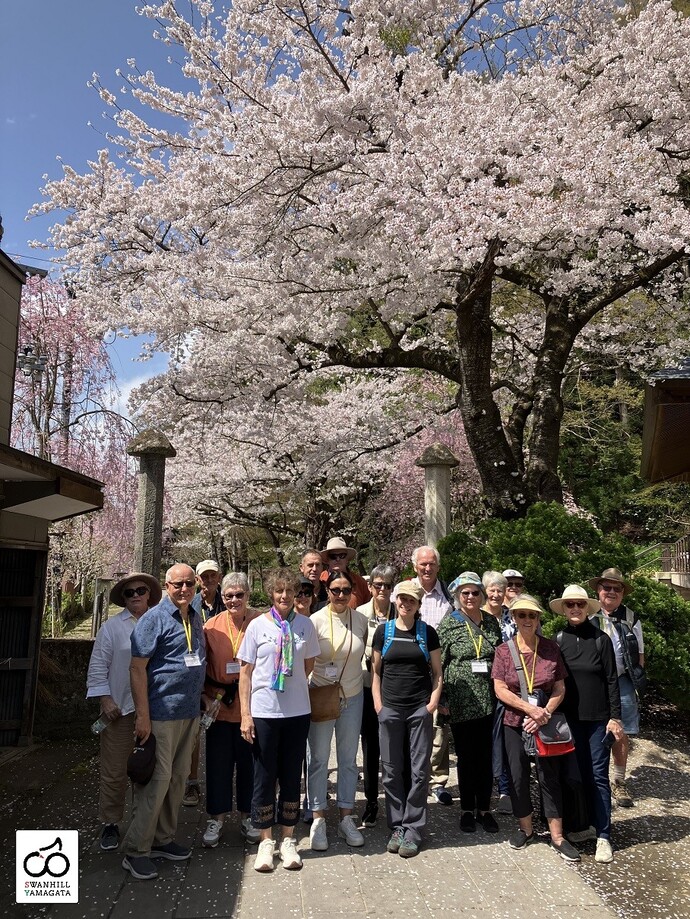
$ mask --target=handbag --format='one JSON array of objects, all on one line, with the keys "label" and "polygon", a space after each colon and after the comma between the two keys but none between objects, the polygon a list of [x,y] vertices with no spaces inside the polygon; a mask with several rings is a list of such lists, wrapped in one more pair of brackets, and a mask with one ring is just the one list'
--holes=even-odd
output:
[{"label": "handbag", "polygon": [[152,732],[143,743],[137,739],[133,752],[129,755],[127,763],[127,775],[133,783],[145,786],[151,779],[155,770],[156,760],[156,737]]},{"label": "handbag", "polygon": [[[575,750],[572,734],[564,714],[560,712],[554,712],[546,726],[539,728],[537,732],[531,734],[523,730],[522,738],[525,751],[528,756],[547,756],[564,755]],[[528,701],[529,695],[523,668],[519,657],[514,638],[507,641],[520,684],[521,696],[524,701]],[[538,697],[544,697],[543,691],[538,688],[537,693]]]},{"label": "handbag", "polygon": [[350,627],[350,641],[347,655],[339,678],[336,682],[321,686],[309,685],[309,694],[311,709],[311,722],[318,723],[338,719],[345,702],[345,695],[341,684],[342,674],[351,654],[353,639],[352,631]]}]

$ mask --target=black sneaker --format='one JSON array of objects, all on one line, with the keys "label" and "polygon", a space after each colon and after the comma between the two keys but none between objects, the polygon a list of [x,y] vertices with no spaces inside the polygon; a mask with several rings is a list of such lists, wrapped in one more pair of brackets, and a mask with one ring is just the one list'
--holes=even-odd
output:
[{"label": "black sneaker", "polygon": [[441,805],[449,806],[453,804],[453,799],[451,793],[442,786],[437,786],[432,789],[432,794]]},{"label": "black sneaker", "polygon": [[397,854],[404,840],[404,830],[401,828],[396,828],[393,832],[388,841],[387,846],[387,851],[390,853]]},{"label": "black sneaker", "polygon": [[151,858],[163,858],[175,861],[182,861],[191,858],[191,849],[180,845],[173,841],[163,845],[154,845],[151,850]]},{"label": "black sneaker", "polygon": [[374,802],[372,803],[368,802],[365,808],[362,818],[362,825],[366,827],[375,827],[378,813],[378,804]]},{"label": "black sneaker", "polygon": [[486,812],[479,816],[478,820],[481,824],[484,830],[489,833],[496,833],[499,831],[499,827],[496,821],[490,812]]},{"label": "black sneaker", "polygon": [[147,856],[141,856],[125,855],[122,863],[122,867],[130,872],[134,878],[144,880],[154,879],[159,875],[152,861]]},{"label": "black sneaker", "polygon": [[552,839],[551,844],[552,848],[565,860],[569,862],[577,862],[581,860],[581,856],[578,850],[576,849],[565,838],[558,844],[554,843]]},{"label": "black sneaker", "polygon": [[100,841],[100,848],[105,851],[115,850],[119,847],[120,837],[119,830],[117,824],[106,824],[103,828]]},{"label": "black sneaker", "polygon": [[476,821],[473,812],[469,811],[466,811],[462,813],[460,820],[460,829],[464,832],[468,833],[476,831]]},{"label": "black sneaker", "polygon": [[534,833],[527,835],[522,829],[518,829],[509,839],[509,846],[515,850],[520,850],[526,848],[534,839]]}]

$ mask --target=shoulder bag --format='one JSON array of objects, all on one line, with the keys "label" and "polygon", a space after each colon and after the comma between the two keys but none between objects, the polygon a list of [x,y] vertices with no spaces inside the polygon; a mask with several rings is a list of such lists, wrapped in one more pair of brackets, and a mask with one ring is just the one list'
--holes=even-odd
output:
[{"label": "shoulder bag", "polygon": [[351,616],[350,619],[350,642],[346,659],[337,682],[321,686],[309,685],[309,694],[311,710],[311,721],[317,723],[334,720],[338,718],[345,703],[345,695],[341,684],[342,676],[350,656],[353,640]]}]

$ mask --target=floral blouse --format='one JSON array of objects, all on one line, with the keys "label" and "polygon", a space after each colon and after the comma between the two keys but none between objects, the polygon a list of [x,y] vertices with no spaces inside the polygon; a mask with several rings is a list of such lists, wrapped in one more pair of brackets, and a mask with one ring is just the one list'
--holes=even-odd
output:
[{"label": "floral blouse", "polygon": [[437,630],[441,646],[444,690],[450,712],[451,724],[491,716],[495,706],[493,686],[490,676],[495,650],[502,642],[501,629],[495,617],[483,611],[480,626],[476,625],[456,610],[444,617]]}]

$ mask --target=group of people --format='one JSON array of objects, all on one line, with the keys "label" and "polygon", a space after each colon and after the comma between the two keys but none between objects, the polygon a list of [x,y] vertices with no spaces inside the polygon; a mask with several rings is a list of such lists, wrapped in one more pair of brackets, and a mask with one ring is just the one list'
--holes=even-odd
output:
[{"label": "group of people", "polygon": [[[361,828],[377,824],[381,772],[389,836],[387,850],[405,858],[416,856],[424,840],[430,794],[442,805],[451,804],[449,747],[451,736],[456,751],[462,832],[499,832],[490,806],[494,781],[498,781],[498,811],[514,814],[519,824],[508,843],[521,850],[534,839],[529,773],[534,760],[553,849],[569,862],[581,858],[573,843],[596,839],[596,861],[612,861],[609,756],[614,755],[613,794],[621,807],[633,804],[625,779],[629,736],[640,730],[633,657],[638,668],[644,664],[641,623],[621,601],[631,588],[618,569],[608,569],[590,582],[596,601],[580,586],[570,585],[549,605],[568,622],[553,641],[541,635],[539,602],[524,592],[524,578],[518,570],[461,573],[449,586],[440,581],[438,550],[422,545],[411,556],[415,577],[396,583],[396,570],[388,564],[374,566],[367,581],[350,567],[357,553],[337,536],[322,550],[306,550],[297,573],[284,568],[269,573],[264,585],[271,608],[266,612],[249,607],[250,587],[244,572],[222,574],[215,560],[171,567],[165,575],[165,596],[154,577],[136,572],[120,580],[111,590],[111,601],[125,609],[105,623],[96,639],[89,669],[87,696],[98,698],[108,726],[101,734],[101,848],[123,851],[123,867],[139,880],[157,877],[155,858],[186,860],[192,851],[174,841],[180,804],[198,802],[199,712],[214,715],[206,731],[206,827],[201,844],[216,847],[233,806],[239,811],[241,834],[259,846],[253,867],[259,872],[273,871],[276,853],[287,870],[303,866],[294,835],[300,816],[310,825],[309,846],[317,852],[329,849],[327,826],[329,759],[335,743],[337,834],[352,848],[365,845]],[[133,820],[120,843],[129,758],[134,735],[141,743],[154,734],[157,763],[147,785],[135,785]],[[564,716],[572,734],[571,752],[556,756],[534,755],[533,744]],[[365,806],[360,823],[354,814],[362,740]],[[574,789],[582,789],[584,818],[565,813]]]}]

